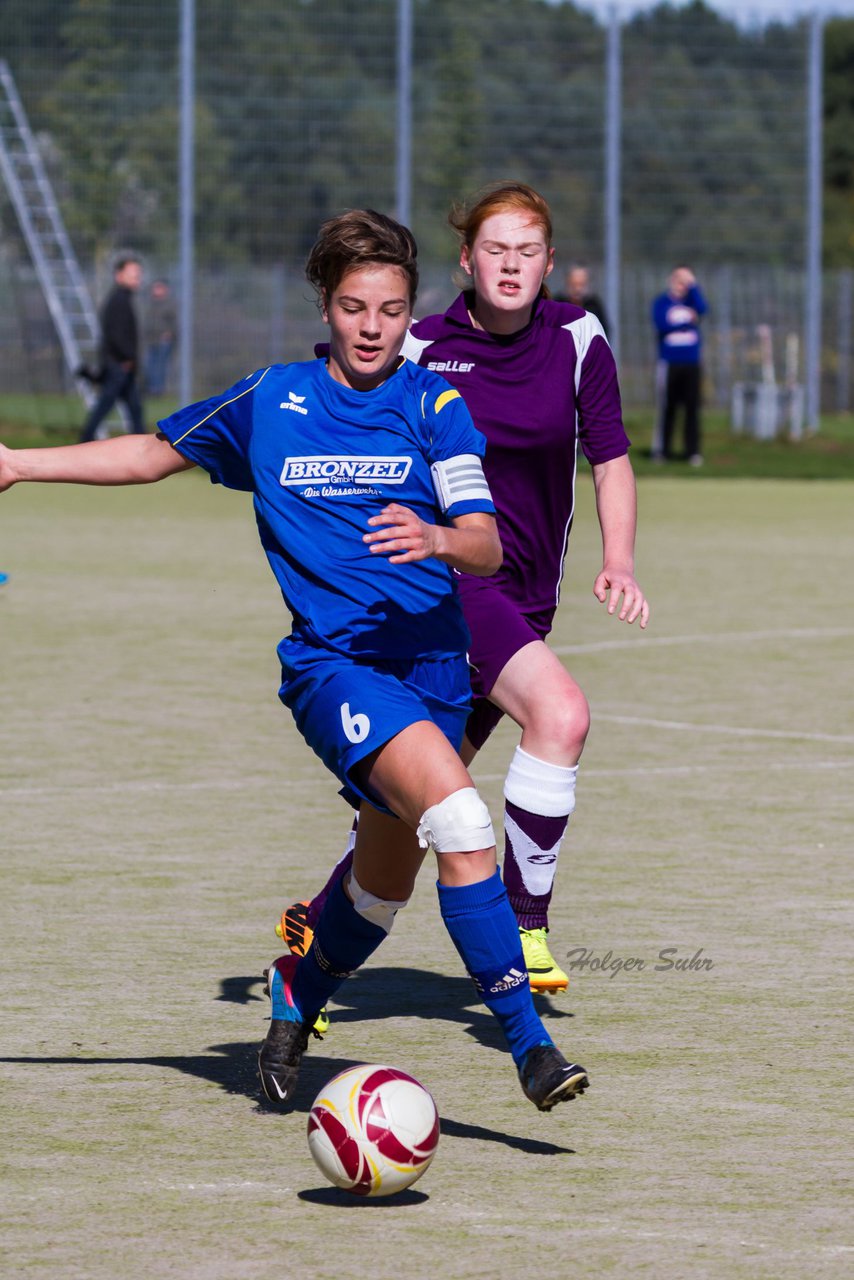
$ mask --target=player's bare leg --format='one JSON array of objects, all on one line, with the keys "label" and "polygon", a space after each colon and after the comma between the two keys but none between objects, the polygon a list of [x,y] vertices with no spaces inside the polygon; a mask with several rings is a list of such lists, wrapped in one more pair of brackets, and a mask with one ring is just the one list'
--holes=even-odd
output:
[{"label": "player's bare leg", "polygon": [[589,728],[589,708],[583,692],[545,642],[534,641],[517,652],[505,665],[489,695],[491,700],[519,724],[523,733],[505,782],[505,846],[503,876],[510,902],[518,921],[532,991],[554,993],[565,990],[569,979],[552,955],[547,941],[549,924],[548,915],[561,844],[574,806],[577,768]]},{"label": "player's bare leg", "polygon": [[389,808],[398,807],[407,823],[363,803],[353,870],[333,884],[305,957],[290,955],[278,958],[268,971],[272,1011],[270,1027],[259,1053],[259,1070],[264,1093],[273,1104],[288,1107],[296,1088],[300,1063],[315,1019],[345,978],[367,960],[391,929],[397,911],[406,905],[425,854],[414,833],[425,797],[444,797],[443,789],[471,781],[444,734],[430,721],[409,726],[362,762],[357,783],[364,791],[378,795]]},{"label": "player's bare leg", "polygon": [[[505,785],[505,845],[502,876],[518,923],[531,989],[539,993],[558,993],[566,989],[569,977],[555,961],[548,944],[549,921],[548,914],[561,845],[574,806],[577,768],[589,728],[589,708],[583,692],[547,644],[537,640],[518,651],[505,665],[490,693],[490,699],[522,727],[522,738],[510,766]],[[322,891],[310,904],[295,903],[284,911],[278,933],[294,940],[290,948],[299,955],[310,940],[309,932],[333,883],[348,871],[353,857],[349,847]],[[460,753],[463,765],[470,765],[477,749],[465,738]]]},{"label": "player's bare leg", "polygon": [[[490,819],[458,755],[432,721],[422,721],[405,729],[365,762],[359,784],[382,797],[384,803],[401,815],[397,829],[393,819],[365,805],[347,887],[339,880],[331,892],[306,958],[287,957],[273,966],[281,992],[273,1015],[299,1024],[288,1036],[289,1050],[275,1057],[275,1048],[260,1050],[261,1075],[268,1098],[278,1089],[284,1102],[291,1098],[312,1015],[381,943],[410,893],[428,842],[437,852],[440,905],[444,922],[483,1000],[500,1023],[516,1063],[524,1092],[543,1111],[587,1088],[585,1069],[566,1061],[552,1043],[534,1009],[515,919],[497,871]],[[416,828],[420,847],[413,846],[412,827]],[[268,1042],[279,1033],[272,1024]],[[285,1083],[273,1077],[278,1070]]]}]

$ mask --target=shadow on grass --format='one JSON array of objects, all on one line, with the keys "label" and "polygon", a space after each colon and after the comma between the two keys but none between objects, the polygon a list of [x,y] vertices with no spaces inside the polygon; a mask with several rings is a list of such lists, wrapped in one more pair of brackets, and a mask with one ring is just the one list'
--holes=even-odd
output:
[{"label": "shadow on grass", "polygon": [[[58,1056],[0,1056],[0,1063],[34,1066],[76,1066],[88,1069],[95,1065],[143,1066],[164,1067],[214,1083],[229,1094],[245,1096],[254,1103],[256,1114],[275,1116],[307,1114],[317,1093],[337,1073],[359,1064],[358,1060],[308,1055],[304,1058],[300,1074],[299,1097],[287,1112],[272,1106],[261,1095],[257,1072],[257,1043],[235,1042],[210,1046],[210,1054],[194,1056],[92,1056],[87,1054]],[[446,1136],[495,1142],[526,1153],[543,1155],[576,1154],[571,1148],[462,1122],[440,1116],[441,1133]]]},{"label": "shadow on grass", "polygon": [[219,1001],[240,1004],[263,1001],[262,993],[264,985],[263,979],[256,975],[227,977],[220,980],[220,994],[215,998]]},{"label": "shadow on grass", "polygon": [[324,1205],[336,1208],[372,1207],[376,1208],[385,1207],[391,1208],[424,1203],[430,1198],[427,1194],[410,1188],[385,1197],[371,1197],[357,1196],[335,1187],[325,1187],[305,1190],[298,1193],[298,1198],[309,1203]]},{"label": "shadow on grass", "polygon": [[[495,1024],[478,997],[470,979],[465,976],[449,976],[416,968],[366,968],[353,975],[336,993],[333,1018],[340,1023],[409,1017],[476,1022],[492,1028]],[[226,977],[220,980],[219,1001],[243,1004],[263,1000],[263,978],[254,975]],[[574,1016],[571,1010],[556,1006],[549,996],[537,994],[534,998],[538,1013],[549,1019],[560,1019]],[[504,1046],[497,1029],[494,1044]]]},{"label": "shadow on grass", "polygon": [[[484,1046],[507,1053],[498,1025],[484,1008],[467,1008],[478,1001],[469,979],[409,969],[372,969],[353,976],[339,993],[347,1001],[331,1010],[334,1022],[374,1021],[404,1017],[423,1017],[434,1022],[466,1023],[465,1031]],[[227,1093],[246,1097],[254,1103],[256,1114],[283,1115],[259,1096],[257,1052],[267,1021],[259,1023],[257,1040],[210,1045],[208,1053],[190,1056],[106,1056],[88,1055],[0,1057],[0,1062],[12,1064],[79,1066],[89,1068],[95,1065],[127,1065],[165,1067],[215,1084]],[[314,1098],[331,1077],[361,1061],[315,1053],[313,1040],[301,1066],[299,1096],[290,1112],[307,1114]],[[571,1148],[444,1118],[440,1119],[442,1131],[447,1136],[496,1142],[532,1154],[574,1154]],[[245,977],[222,978],[219,999],[245,1003],[259,999],[252,990],[263,986],[260,979]],[[436,1036],[453,1035],[453,1029],[437,1026]],[[507,1069],[508,1087],[515,1087],[508,1056]]]}]

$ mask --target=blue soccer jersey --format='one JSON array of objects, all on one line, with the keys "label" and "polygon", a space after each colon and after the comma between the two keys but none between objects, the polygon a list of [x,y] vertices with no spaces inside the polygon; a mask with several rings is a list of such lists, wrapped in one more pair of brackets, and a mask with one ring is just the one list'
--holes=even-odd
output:
[{"label": "blue soccer jersey", "polygon": [[[331,378],[322,359],[260,369],[221,395],[183,409],[157,425],[182,454],[208,471],[213,482],[253,493],[260,538],[294,621],[294,639],[351,657],[368,660],[447,657],[465,652],[469,639],[448,566],[436,559],[393,565],[386,554],[372,554],[362,537],[370,530],[366,520],[391,502],[399,502],[431,524],[470,512],[495,512],[479,467],[466,467],[465,456],[482,458],[485,444],[459,394],[442,378],[407,361],[380,386],[370,391],[354,391]],[[440,467],[451,459],[462,459],[456,470]]]}]

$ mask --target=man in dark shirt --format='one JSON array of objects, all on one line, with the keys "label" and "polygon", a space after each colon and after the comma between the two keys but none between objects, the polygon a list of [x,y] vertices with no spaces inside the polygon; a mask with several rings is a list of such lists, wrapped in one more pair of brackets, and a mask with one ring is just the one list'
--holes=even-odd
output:
[{"label": "man in dark shirt", "polygon": [[114,270],[114,284],[103,305],[101,312],[100,376],[101,390],[90,411],[80,437],[81,442],[95,440],[99,427],[119,400],[126,405],[132,433],[145,432],[137,380],[139,357],[139,340],[137,319],[133,303],[133,295],[141,286],[142,270],[139,260],[127,254],[117,261]]},{"label": "man in dark shirt", "polygon": [[585,266],[578,264],[572,264],[565,274],[565,293],[554,295],[556,301],[566,301],[582,308],[595,316],[600,322],[607,338],[609,331],[609,325],[603,302],[596,294],[591,291],[589,272]]}]

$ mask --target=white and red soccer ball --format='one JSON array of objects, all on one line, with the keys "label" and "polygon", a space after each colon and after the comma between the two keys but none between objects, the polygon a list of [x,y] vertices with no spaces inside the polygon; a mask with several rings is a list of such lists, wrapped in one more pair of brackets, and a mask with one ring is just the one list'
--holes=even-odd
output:
[{"label": "white and red soccer ball", "polygon": [[312,1106],[308,1121],[308,1144],[313,1158],[326,1178],[337,1186],[359,1196],[388,1196],[409,1187],[425,1172],[435,1153],[439,1137],[439,1118],[433,1098],[419,1082],[401,1070],[387,1066],[362,1064],[339,1073],[320,1091]]}]

